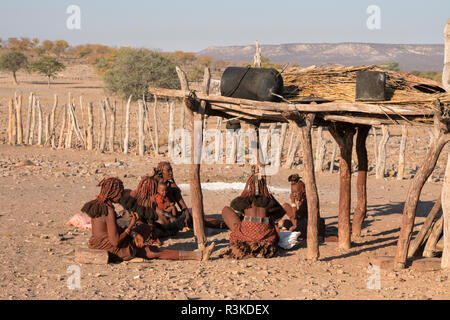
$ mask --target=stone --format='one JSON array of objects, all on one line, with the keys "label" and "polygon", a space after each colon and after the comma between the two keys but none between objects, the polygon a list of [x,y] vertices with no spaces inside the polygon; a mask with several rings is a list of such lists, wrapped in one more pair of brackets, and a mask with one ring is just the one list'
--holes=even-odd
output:
[{"label": "stone", "polygon": [[417,257],[419,258],[415,258],[411,259],[410,263],[411,263],[410,269],[416,271],[424,272],[431,271],[437,271],[441,269],[441,258],[429,258]]},{"label": "stone", "polygon": [[394,257],[392,256],[374,256],[376,257],[372,257],[369,261],[369,263],[380,268],[380,269],[387,270],[393,270],[394,268]]}]

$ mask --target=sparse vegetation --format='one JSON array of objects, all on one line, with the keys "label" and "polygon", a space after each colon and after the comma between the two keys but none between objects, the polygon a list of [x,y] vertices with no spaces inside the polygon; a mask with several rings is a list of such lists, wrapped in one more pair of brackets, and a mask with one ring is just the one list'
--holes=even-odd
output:
[{"label": "sparse vegetation", "polygon": [[398,62],[389,62],[381,65],[382,68],[386,70],[395,71],[400,71],[400,66]]},{"label": "sparse vegetation", "polygon": [[10,72],[13,74],[13,79],[15,84],[18,85],[16,74],[18,70],[27,68],[28,64],[28,60],[26,56],[21,52],[17,50],[12,50],[4,52],[0,56],[0,70]]},{"label": "sparse vegetation", "polygon": [[65,69],[65,65],[59,62],[56,58],[48,56],[46,56],[39,59],[39,60],[32,63],[31,64],[31,68],[30,66],[31,71],[34,71],[44,75],[48,78],[48,85],[50,88],[50,79],[55,77],[56,74],[61,71]]},{"label": "sparse vegetation", "polygon": [[149,86],[177,89],[180,87],[175,68],[175,64],[172,60],[165,57],[159,52],[146,49],[131,49],[127,48],[122,50],[112,59],[110,64],[100,66],[107,69],[103,77],[106,90],[126,100],[132,94],[135,101],[146,94]]},{"label": "sparse vegetation", "polygon": [[433,71],[424,71],[426,72],[416,71],[417,70],[411,72],[411,74],[412,74],[419,77],[430,79],[435,81],[440,82],[442,81],[442,73],[440,73]]}]

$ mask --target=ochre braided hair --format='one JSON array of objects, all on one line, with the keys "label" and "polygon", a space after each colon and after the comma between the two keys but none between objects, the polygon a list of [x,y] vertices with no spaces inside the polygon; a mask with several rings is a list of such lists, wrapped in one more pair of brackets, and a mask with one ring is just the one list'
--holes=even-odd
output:
[{"label": "ochre braided hair", "polygon": [[256,181],[258,181],[258,185],[259,193],[258,195],[262,195],[272,199],[273,197],[270,193],[267,186],[266,180],[264,176],[259,180],[258,179],[258,175],[254,174],[247,180],[247,181],[243,191],[241,194],[241,197],[251,197],[256,196]]},{"label": "ochre braided hair", "polygon": [[123,182],[117,178],[110,177],[106,178],[99,182],[97,186],[101,187],[100,192],[95,199],[84,204],[81,211],[85,213],[92,218],[96,218],[108,215],[108,207],[113,208],[112,200],[117,198],[122,193],[124,189]]},{"label": "ochre braided hair", "polygon": [[136,189],[136,198],[138,205],[143,206],[150,207],[155,195],[157,191],[157,181],[154,176],[145,175],[141,180],[138,185]]},{"label": "ochre braided hair", "polygon": [[116,198],[123,192],[124,188],[123,183],[120,179],[113,177],[108,177],[99,182],[97,186],[101,187],[100,193],[96,197],[98,202],[107,204],[112,201],[111,200]]}]

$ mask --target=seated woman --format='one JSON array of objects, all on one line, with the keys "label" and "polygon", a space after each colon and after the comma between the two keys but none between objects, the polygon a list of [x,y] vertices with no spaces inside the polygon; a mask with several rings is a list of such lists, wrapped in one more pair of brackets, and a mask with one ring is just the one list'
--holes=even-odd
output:
[{"label": "seated woman", "polygon": [[[284,214],[284,210],[271,194],[268,191],[265,178],[258,179],[257,175],[252,175],[248,180],[244,189],[240,196],[236,198],[231,202],[230,207],[225,207],[222,212],[223,219],[227,225],[231,230],[230,239],[231,258],[239,259],[253,257],[261,257],[268,258],[276,256],[278,252],[279,230],[275,222]],[[242,217],[235,211],[243,213]]]},{"label": "seated woman", "polygon": [[[284,218],[284,226],[287,226],[289,231],[300,231],[301,233],[300,238],[306,238],[307,232],[308,211],[305,185],[300,178],[298,174],[294,174],[288,177],[288,181],[291,183],[290,204],[286,203],[283,204],[283,207],[286,213],[286,216],[290,223],[290,226],[286,224]],[[318,228],[319,236],[324,237],[325,235],[325,224],[323,218],[319,218],[319,224]]]},{"label": "seated woman", "polygon": [[147,224],[153,232],[151,234],[147,234],[145,240],[151,242],[160,243],[158,238],[176,235],[183,226],[185,217],[183,213],[179,219],[173,219],[173,221],[169,221],[162,215],[158,213],[156,198],[157,181],[155,177],[146,175],[140,181],[136,189],[133,190],[125,189],[119,202],[123,208],[129,212],[136,212],[138,216],[137,224]]},{"label": "seated woman", "polygon": [[[138,218],[137,213],[131,212],[132,217],[127,228],[123,229],[117,225],[115,208],[113,204],[118,203],[121,198],[124,189],[122,181],[117,178],[105,178],[97,185],[101,187],[99,195],[93,200],[86,203],[81,210],[91,217],[92,229],[92,235],[89,241],[88,248],[95,249],[107,250],[114,261],[127,261],[137,257],[152,259],[183,260],[208,260],[211,253],[214,247],[214,242],[202,251],[184,251],[161,249],[157,247],[144,244],[144,237],[135,230],[135,225]],[[146,224],[141,224],[146,229],[151,228]]]},{"label": "seated woman", "polygon": [[[176,184],[173,177],[173,170],[169,161],[165,161],[158,164],[156,170],[156,175],[159,183],[163,183],[167,185],[167,196],[170,202],[172,202],[178,205],[180,209],[180,211],[177,210],[177,215],[184,213],[186,216],[185,227],[192,228],[193,223],[191,214],[182,196],[180,188]],[[204,217],[204,223],[205,227],[219,229],[227,229],[225,222],[214,218]]]}]

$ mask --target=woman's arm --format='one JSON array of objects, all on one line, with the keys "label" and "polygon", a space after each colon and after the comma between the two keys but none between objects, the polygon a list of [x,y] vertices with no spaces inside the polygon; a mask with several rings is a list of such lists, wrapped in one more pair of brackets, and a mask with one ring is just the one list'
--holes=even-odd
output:
[{"label": "woman's arm", "polygon": [[112,246],[118,247],[122,242],[129,234],[133,225],[132,224],[133,218],[130,222],[130,223],[129,227],[123,232],[119,235],[119,234],[116,221],[116,217],[114,209],[110,207],[108,207],[108,214],[106,218],[107,229],[108,235],[108,239]]}]

